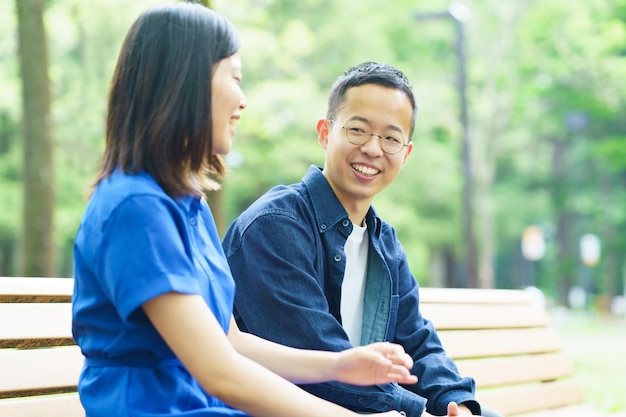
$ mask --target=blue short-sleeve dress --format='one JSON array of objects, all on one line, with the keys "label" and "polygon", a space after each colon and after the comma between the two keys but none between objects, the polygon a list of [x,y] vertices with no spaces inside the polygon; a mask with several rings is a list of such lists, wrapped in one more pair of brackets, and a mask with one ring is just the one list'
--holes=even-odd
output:
[{"label": "blue short-sleeve dress", "polygon": [[235,288],[211,213],[205,200],[192,196],[173,199],[166,194],[151,176],[145,173],[127,174],[118,171],[101,182],[90,199],[76,236],[74,246],[73,336],[86,358],[78,385],[80,399],[89,417],[134,416],[246,416],[243,412],[233,409],[206,393],[178,360],[154,328],[141,308],[142,304],[155,297],[170,292],[201,295],[226,333],[230,324]]}]

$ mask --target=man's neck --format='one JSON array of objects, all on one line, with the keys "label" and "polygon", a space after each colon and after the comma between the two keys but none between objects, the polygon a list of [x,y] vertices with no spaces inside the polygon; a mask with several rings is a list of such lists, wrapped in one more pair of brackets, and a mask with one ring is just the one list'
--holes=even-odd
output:
[{"label": "man's neck", "polygon": [[349,219],[355,224],[361,226],[365,226],[365,218],[370,207],[373,199],[363,199],[356,201],[352,200],[346,201],[338,195],[339,200],[348,214]]}]

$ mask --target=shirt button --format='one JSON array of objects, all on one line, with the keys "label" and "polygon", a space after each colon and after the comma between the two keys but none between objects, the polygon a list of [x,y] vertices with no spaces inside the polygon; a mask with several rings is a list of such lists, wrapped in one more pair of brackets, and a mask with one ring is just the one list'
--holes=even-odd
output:
[{"label": "shirt button", "polygon": [[341,260],[341,256],[338,254],[337,253],[334,257],[334,259],[337,263],[338,262]]},{"label": "shirt button", "polygon": [[327,226],[326,224],[321,224],[320,227],[322,230],[326,230]]},{"label": "shirt button", "polygon": [[197,219],[195,217],[191,217],[190,220],[189,219],[191,225],[194,226],[196,225],[197,221]]},{"label": "shirt button", "polygon": [[347,219],[343,221],[342,225],[345,227],[347,227],[349,224],[350,223],[349,220],[347,220]]}]

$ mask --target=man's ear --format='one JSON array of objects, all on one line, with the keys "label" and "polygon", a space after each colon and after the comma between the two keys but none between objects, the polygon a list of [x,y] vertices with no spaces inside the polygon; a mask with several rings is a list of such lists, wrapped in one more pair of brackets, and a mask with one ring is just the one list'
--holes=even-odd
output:
[{"label": "man's ear", "polygon": [[326,150],[328,142],[328,137],[330,126],[330,122],[325,119],[320,119],[317,123],[316,128],[318,135],[318,141],[323,149]]},{"label": "man's ear", "polygon": [[412,141],[407,144],[407,148],[405,153],[403,161],[403,166],[407,161],[408,157],[412,151],[413,149],[413,143]]}]

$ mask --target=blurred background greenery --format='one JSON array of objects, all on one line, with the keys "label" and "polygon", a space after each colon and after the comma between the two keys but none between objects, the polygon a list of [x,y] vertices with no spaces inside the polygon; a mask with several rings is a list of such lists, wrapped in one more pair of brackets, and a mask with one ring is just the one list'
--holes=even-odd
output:
[{"label": "blurred background greenery", "polygon": [[[626,223],[626,0],[470,1],[463,3],[470,17],[462,23],[465,54],[459,56],[456,26],[447,1],[369,0],[352,1],[214,0],[211,6],[231,18],[243,35],[244,89],[249,101],[228,161],[231,169],[220,195],[210,196],[221,230],[244,208],[272,185],[298,181],[310,164],[322,164],[323,153],[316,140],[315,122],[324,115],[326,95],[333,80],[349,66],[365,60],[381,60],[401,68],[413,82],[419,105],[414,151],[397,182],[375,200],[376,208],[395,225],[410,257],[414,273],[423,285],[516,288],[535,284],[557,303],[623,309],[626,235],[620,232]],[[103,145],[103,122],[108,84],[121,41],[130,23],[144,8],[163,1],[79,0],[45,0],[43,4],[50,87],[50,128],[53,170],[40,175],[49,179],[53,194],[53,257],[46,262],[45,273],[71,276],[71,245],[84,205],[83,195],[98,165]],[[37,195],[24,195],[24,167],[37,149],[26,150],[21,124],[23,115],[16,5],[39,1],[0,2],[0,275],[18,275],[29,271],[33,251],[19,245],[34,217],[25,215],[27,206],[36,206],[43,217],[46,204],[37,205]],[[525,257],[520,239],[529,226],[540,232],[540,254]],[[586,263],[581,260],[580,238],[591,233],[600,243],[600,255]],[[466,184],[471,184],[471,214],[463,201]],[[471,158],[463,160],[463,134],[467,134]],[[468,217],[474,229],[470,240],[463,227]],[[464,64],[465,87],[458,81],[460,63]],[[467,125],[459,116],[464,103],[467,110]],[[475,277],[465,266],[475,262]]]},{"label": "blurred background greenery", "polygon": [[600,312],[593,312],[567,311],[556,308],[553,312],[554,322],[562,337],[564,345],[564,350],[573,360],[576,371],[575,376],[581,383],[587,400],[596,410],[607,413],[613,417],[626,417],[626,411],[626,358],[626,339],[625,335],[626,321]]},{"label": "blurred background greenery", "polygon": [[[324,116],[326,95],[333,80],[349,66],[367,60],[385,61],[402,69],[413,82],[419,105],[414,151],[397,181],[374,201],[378,211],[396,227],[421,285],[514,288],[537,285],[555,304],[623,314],[626,270],[626,72],[626,0],[531,0],[525,1],[469,0],[463,3],[470,16],[462,24],[465,56],[457,50],[459,21],[449,14],[451,3],[443,0],[298,0],[213,0],[211,6],[235,22],[243,36],[244,90],[249,102],[228,160],[230,170],[221,192],[209,197],[222,231],[248,204],[274,184],[297,182],[310,164],[322,164],[324,155],[316,140],[315,122]],[[84,194],[98,166],[103,146],[104,114],[108,84],[122,39],[133,19],[148,6],[164,2],[155,0],[19,0],[0,3],[0,275],[72,275],[72,241],[85,204]],[[52,169],[35,171],[36,180],[50,180],[45,188],[25,187],[40,147],[27,146],[28,125],[36,119],[24,110],[18,29],[21,16],[16,5],[42,3],[48,61],[41,61],[50,83],[49,153]],[[580,237],[591,234],[601,250],[583,263]],[[540,231],[534,255],[522,251],[523,231]],[[48,231],[36,227],[49,211],[51,219]],[[468,138],[470,157],[464,160],[463,135]],[[23,53],[37,47],[37,39],[24,46]],[[464,64],[465,87],[460,81],[459,64]],[[463,200],[467,189],[472,191],[470,206]],[[460,116],[464,103],[467,111],[467,125]],[[471,236],[466,229],[468,219],[473,229]]]},{"label": "blurred background greenery", "polygon": [[[228,162],[231,169],[220,192],[208,196],[221,231],[258,196],[275,184],[297,182],[310,164],[322,164],[324,155],[316,140],[315,122],[324,116],[326,95],[334,79],[350,66],[366,60],[386,61],[400,68],[412,80],[419,104],[414,151],[397,181],[374,200],[377,210],[395,226],[410,258],[413,273],[423,286],[518,288],[535,285],[547,296],[559,327],[589,396],[598,408],[610,412],[626,412],[625,302],[626,248],[626,0],[467,0],[461,5],[443,0],[212,0],[211,6],[231,19],[243,34],[244,91],[249,99]],[[131,22],[146,8],[164,1],[150,0],[9,0],[0,2],[0,276],[25,275],[72,276],[72,242],[85,205],[85,192],[98,166],[103,147],[104,115],[108,85],[121,42]],[[25,79],[49,82],[49,86],[33,93]],[[38,33],[36,15],[42,15],[46,32]],[[580,248],[583,235],[591,245],[589,254]],[[469,11],[466,21],[449,11]]]}]

